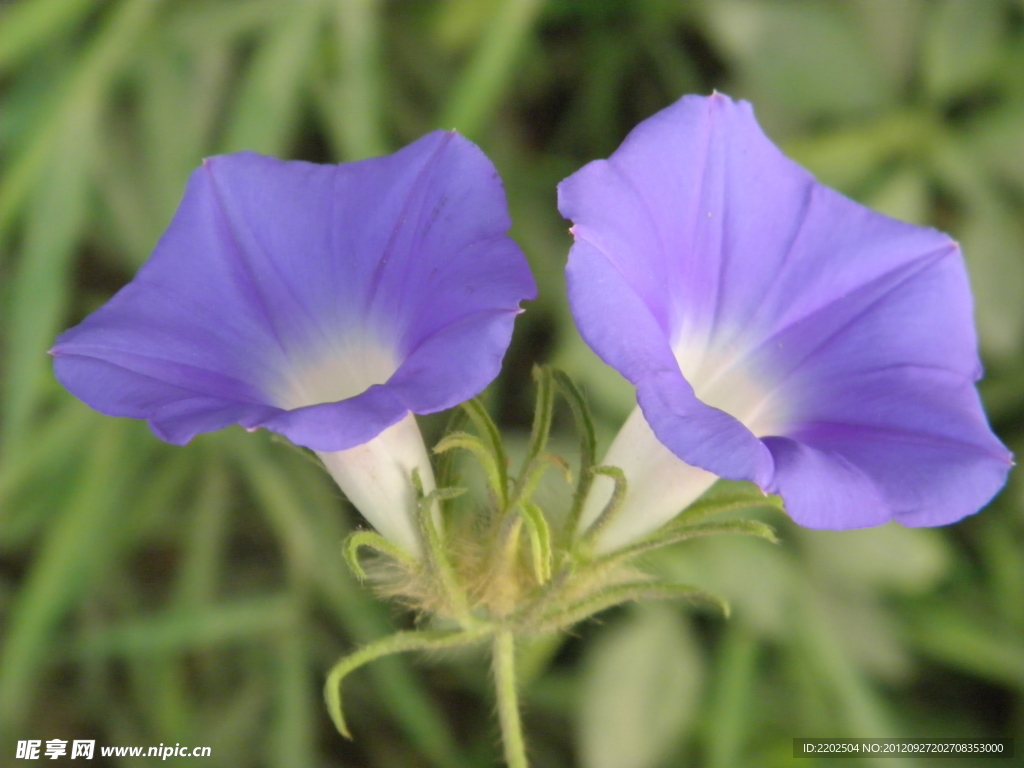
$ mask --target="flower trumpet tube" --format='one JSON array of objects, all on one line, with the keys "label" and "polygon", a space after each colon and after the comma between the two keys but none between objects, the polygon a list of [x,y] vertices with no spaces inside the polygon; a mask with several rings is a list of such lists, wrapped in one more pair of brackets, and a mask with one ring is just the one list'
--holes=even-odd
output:
[{"label": "flower trumpet tube", "polygon": [[[813,528],[843,529],[877,525],[893,519],[910,526],[946,525],[980,509],[1005,482],[1012,456],[989,429],[974,384],[981,374],[967,277],[958,244],[941,232],[898,222],[870,210],[825,187],[779,151],[761,131],[748,104],[717,93],[709,97],[688,96],[639,125],[609,159],[592,162],[559,184],[559,211],[573,222],[574,241],[567,269],[569,300],[579,332],[599,356],[636,386],[638,405],[602,463],[622,467],[630,488],[617,516],[601,533],[600,550],[618,548],[662,526],[719,477],[756,482],[765,492],[778,493],[795,522]],[[584,529],[595,520],[611,493],[611,482],[599,477],[580,517]]]},{"label": "flower trumpet tube", "polygon": [[249,429],[266,428],[317,452],[344,492],[380,534],[415,555],[421,552],[411,472],[417,469],[425,492],[433,489],[433,474],[414,416],[448,409],[476,395],[497,375],[522,300],[535,297],[536,287],[521,251],[506,234],[510,225],[503,188],[494,167],[475,145],[455,133],[437,131],[389,156],[340,165],[287,162],[247,152],[210,158],[191,177],[179,208],[147,264],[104,306],[58,338],[53,350],[56,376],[69,391],[104,414],[145,419],[159,438],[182,445],[198,434],[237,423]]}]

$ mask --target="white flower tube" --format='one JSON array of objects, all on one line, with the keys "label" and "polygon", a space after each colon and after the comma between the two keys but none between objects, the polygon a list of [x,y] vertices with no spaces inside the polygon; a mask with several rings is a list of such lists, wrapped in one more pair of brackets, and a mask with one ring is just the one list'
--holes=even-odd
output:
[{"label": "white flower tube", "polygon": [[[317,452],[320,458],[333,478],[351,502],[375,529],[389,540],[417,556],[422,555],[422,543],[416,520],[417,503],[415,489],[410,478],[414,469],[419,471],[425,494],[435,489],[435,480],[423,439],[413,414],[409,413],[400,421],[385,430],[368,442],[350,449],[334,452]],[[435,511],[435,524],[439,521]]]},{"label": "white flower tube", "polygon": [[[599,537],[596,551],[600,554],[626,545],[656,530],[702,495],[718,479],[714,474],[687,464],[677,457],[657,439],[644,417],[640,407],[636,407],[614,440],[601,464],[619,467],[626,476],[628,488],[623,504],[615,518]],[[579,530],[581,534],[594,523],[610,499],[615,485],[610,477],[598,475],[584,504]]]}]

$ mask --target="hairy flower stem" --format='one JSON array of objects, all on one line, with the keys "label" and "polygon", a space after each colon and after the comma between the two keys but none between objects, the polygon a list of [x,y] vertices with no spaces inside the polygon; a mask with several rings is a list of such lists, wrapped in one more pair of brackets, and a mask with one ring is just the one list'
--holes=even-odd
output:
[{"label": "hairy flower stem", "polygon": [[513,634],[507,630],[501,630],[495,634],[493,648],[493,667],[495,680],[497,704],[507,768],[528,768],[522,728],[519,711],[515,675],[515,646]]}]

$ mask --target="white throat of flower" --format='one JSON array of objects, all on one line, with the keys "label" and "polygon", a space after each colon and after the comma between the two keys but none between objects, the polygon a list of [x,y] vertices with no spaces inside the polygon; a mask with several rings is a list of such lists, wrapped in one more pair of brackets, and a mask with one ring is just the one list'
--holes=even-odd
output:
[{"label": "white throat of flower", "polygon": [[[423,551],[416,518],[417,506],[416,492],[411,480],[413,470],[418,470],[425,494],[435,489],[435,481],[430,461],[414,415],[410,413],[368,442],[343,451],[317,453],[330,474],[349,500],[375,529],[390,541],[418,557]],[[391,346],[368,336],[349,337],[292,360],[285,376],[273,389],[275,402],[282,408],[291,409],[322,403],[336,402],[356,396],[375,384],[384,384],[398,368],[398,362]]]},{"label": "white throat of flower", "polygon": [[[639,539],[664,525],[703,494],[719,478],[711,473],[683,462],[658,440],[638,406],[633,411],[612,443],[601,464],[622,468],[629,488],[622,508],[597,542],[597,553],[612,551]],[[710,351],[703,345],[693,346],[677,343],[673,350],[681,371],[701,401],[734,416],[758,438],[777,433],[786,422],[788,409],[778,399],[770,376],[753,369],[744,350]],[[609,477],[598,476],[586,501],[580,521],[580,531],[586,530],[597,518],[611,497],[613,484]]]},{"label": "white throat of flower", "polygon": [[275,404],[289,410],[316,404],[341,401],[362,393],[372,385],[385,383],[397,369],[398,363],[390,344],[380,341],[368,334],[359,334],[328,344],[318,345],[309,351],[291,353],[290,365],[282,366],[282,378],[273,389]]}]

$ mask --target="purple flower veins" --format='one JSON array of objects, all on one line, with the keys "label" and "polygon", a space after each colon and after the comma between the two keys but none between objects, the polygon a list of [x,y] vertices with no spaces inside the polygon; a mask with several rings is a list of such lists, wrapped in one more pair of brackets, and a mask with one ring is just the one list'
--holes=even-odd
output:
[{"label": "purple flower veins", "polygon": [[[968,282],[958,245],[945,234],[888,219],[825,187],[774,147],[757,125],[750,105],[717,93],[707,98],[688,96],[639,125],[608,160],[593,161],[559,185],[559,206],[575,237],[567,269],[569,299],[578,328],[589,346],[637,387],[638,405],[603,462],[622,467],[631,483],[625,508],[601,540],[603,549],[612,549],[660,527],[707,488],[716,477],[753,481],[766,491],[780,494],[792,519],[808,527],[840,529],[877,525],[892,519],[911,526],[948,524],[974,512],[990,500],[1005,481],[1012,457],[988,427],[974,384],[981,375]],[[581,524],[593,522],[611,488],[596,485]]]}]

